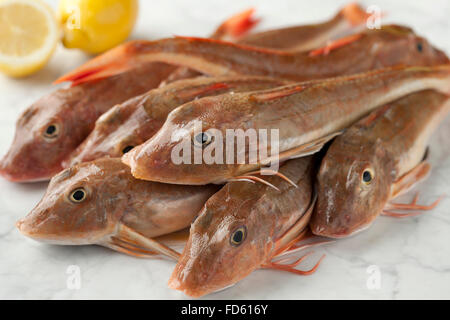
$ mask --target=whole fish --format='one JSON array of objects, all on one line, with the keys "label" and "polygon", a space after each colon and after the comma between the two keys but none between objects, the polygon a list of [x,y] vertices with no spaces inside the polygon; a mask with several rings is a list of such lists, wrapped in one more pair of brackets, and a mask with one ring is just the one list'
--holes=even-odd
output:
[{"label": "whole fish", "polygon": [[258,268],[269,268],[301,274],[308,274],[314,272],[315,268],[308,271],[300,271],[291,266],[273,262],[274,257],[287,250],[303,236],[311,216],[314,201],[313,191],[314,161],[312,156],[287,162],[280,170],[280,173],[296,185],[282,179],[278,176],[272,176],[266,179],[276,190],[268,185],[243,182],[230,182],[207,201],[199,215],[191,226],[189,239],[169,281],[169,287],[182,291],[190,296],[198,297],[225,288],[239,281]]},{"label": "whole fish", "polygon": [[131,99],[121,105],[117,105],[101,116],[97,121],[94,129],[86,139],[74,152],[70,157],[69,164],[71,165],[81,162],[90,161],[104,156],[113,157],[120,157],[132,149],[148,140],[161,128],[170,112],[177,107],[185,103],[202,97],[222,94],[228,92],[241,92],[265,89],[280,86],[288,82],[269,78],[244,76],[246,77],[218,77],[214,78],[204,77],[177,81],[164,87],[152,90],[140,96]]},{"label": "whole fish", "polygon": [[0,162],[0,174],[11,181],[24,182],[47,180],[63,169],[62,163],[89,134],[92,130],[98,117],[115,105],[158,86],[162,79],[168,76],[173,70],[172,66],[161,64],[143,64],[140,68],[112,77],[99,80],[95,83],[83,84],[65,89],[60,89],[40,99],[24,111],[17,121],[15,137],[8,152]]},{"label": "whole fish", "polygon": [[303,81],[356,73],[399,64],[408,65],[434,65],[448,63],[448,59],[443,52],[432,47],[425,39],[414,34],[412,30],[405,27],[390,25],[341,38],[326,46],[309,52],[296,52],[292,53],[276,50],[256,47],[209,39],[177,37],[155,41],[136,40],[117,47],[89,61],[79,68],[57,80],[57,82],[76,80],[82,82],[123,72],[144,62],[156,61],[188,67],[195,70],[212,76],[233,75],[254,75],[275,77],[295,81]]},{"label": "whole fish", "polygon": [[[410,93],[431,88],[450,93],[450,65],[433,67],[399,67],[383,69],[355,75],[338,77],[321,81],[299,83],[273,89],[244,93],[228,94],[212,97],[207,97],[184,104],[171,112],[162,128],[148,141],[123,156],[122,160],[131,167],[133,176],[140,179],[177,184],[196,184],[221,183],[235,177],[269,164],[273,167],[280,161],[311,154],[320,150],[325,143],[333,138],[343,130],[376,108]],[[275,131],[273,136],[264,143],[256,143],[234,148],[239,132],[257,135],[264,132]],[[237,161],[239,154],[235,156],[234,149],[238,149],[245,161]],[[208,157],[213,153],[223,155],[210,161]],[[227,136],[230,129],[234,135]],[[229,146],[233,147],[229,153]]]},{"label": "whole fish", "polygon": [[395,204],[390,201],[410,189],[414,184],[426,178],[430,168],[424,157],[428,141],[431,135],[450,110],[450,97],[431,90],[427,90],[409,95],[377,110],[350,128],[332,143],[322,162],[317,179],[318,193],[318,202],[311,223],[311,229],[316,234],[336,238],[348,236],[369,226],[380,213],[401,217],[410,213],[395,213],[390,210],[420,210],[431,209],[437,202],[430,206],[417,205],[415,201],[410,204]]},{"label": "whole fish", "polygon": [[146,257],[160,252],[177,260],[178,253],[151,239],[188,227],[208,198],[220,188],[214,185],[202,186],[178,186],[147,182],[134,179],[126,166],[121,163],[120,159],[100,159],[94,162],[84,163],[67,169],[53,177],[43,198],[35,208],[23,219],[17,223],[18,229],[25,235],[38,241],[61,245],[80,245],[95,244],[104,246],[120,252],[139,257]]}]

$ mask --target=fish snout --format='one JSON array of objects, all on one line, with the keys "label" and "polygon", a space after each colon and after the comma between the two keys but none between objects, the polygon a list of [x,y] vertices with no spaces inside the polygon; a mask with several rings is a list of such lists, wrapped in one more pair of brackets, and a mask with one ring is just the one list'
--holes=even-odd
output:
[{"label": "fish snout", "polygon": [[33,229],[29,222],[28,222],[26,217],[17,221],[16,224],[17,229],[25,236],[30,238],[34,238],[35,232],[34,234]]}]

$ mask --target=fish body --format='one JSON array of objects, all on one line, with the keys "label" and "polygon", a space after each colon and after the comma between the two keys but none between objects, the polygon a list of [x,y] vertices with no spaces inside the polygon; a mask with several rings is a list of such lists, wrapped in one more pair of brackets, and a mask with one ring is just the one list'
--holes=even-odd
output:
[{"label": "fish body", "polygon": [[70,164],[89,161],[102,157],[120,157],[133,148],[147,141],[161,128],[170,112],[177,107],[187,102],[208,96],[217,95],[229,92],[241,92],[266,89],[286,84],[286,81],[261,77],[250,77],[219,77],[215,78],[199,77],[192,79],[180,80],[157,89],[152,90],[140,96],[131,99],[122,104],[115,106],[100,117],[97,121],[94,129],[82,144],[71,155]]},{"label": "fish body", "polygon": [[121,231],[125,228],[143,236],[147,238],[153,238],[186,228],[196,216],[208,198],[214,194],[220,187],[211,185],[199,187],[191,186],[178,186],[147,182],[134,179],[126,166],[121,163],[120,159],[105,159],[85,163],[66,169],[53,177],[43,198],[28,215],[17,223],[18,229],[25,235],[38,241],[61,245],[77,245],[98,244],[117,250],[123,249],[123,242],[131,243],[130,234],[126,235]]},{"label": "fish body", "polygon": [[217,193],[208,200],[197,218],[191,226],[189,239],[169,281],[169,287],[180,290],[191,296],[198,297],[227,287],[239,281],[255,270],[269,264],[272,258],[294,237],[284,238],[288,231],[302,219],[302,224],[294,235],[298,235],[308,224],[309,216],[305,217],[305,213],[311,205],[313,194],[313,185],[314,163],[312,156],[290,161],[280,168],[280,172],[295,183],[296,187],[276,176],[260,176],[280,189],[276,190],[264,184],[255,184],[247,182],[229,182]]},{"label": "fish body", "polygon": [[[136,178],[167,183],[190,184],[220,183],[265,165],[295,157],[299,157],[316,152],[331,138],[376,108],[412,92],[432,88],[447,92],[450,88],[450,67],[446,65],[437,67],[402,67],[390,68],[349,76],[338,77],[321,81],[298,83],[273,89],[244,93],[228,94],[204,98],[184,104],[171,112],[163,126],[153,138],[123,156],[123,161],[131,167],[133,174]],[[228,161],[227,146],[236,144],[235,137],[227,138],[227,130],[240,130],[244,132],[265,130],[278,132],[278,140],[273,143],[268,139],[266,147],[262,145],[246,146],[239,151],[245,154],[245,163],[239,163],[236,156],[230,152],[233,161]],[[206,163],[205,156],[207,150],[223,150],[224,157],[211,163]],[[180,162],[175,161],[181,146],[192,153],[189,158]],[[255,163],[249,161],[251,149],[261,156]],[[199,150],[202,166],[195,162],[196,150]],[[199,123],[202,131],[198,132]],[[196,141],[203,140],[201,144]]]},{"label": "fish body", "polygon": [[92,130],[98,117],[115,105],[158,86],[161,80],[168,76],[173,70],[173,66],[157,63],[150,63],[142,66],[136,70],[130,71],[110,78],[98,80],[95,84],[83,84],[65,89],[60,89],[40,99],[24,111],[17,121],[15,137],[9,150],[0,163],[0,174],[12,182],[29,182],[49,179],[55,174],[62,170],[62,163],[89,134]]},{"label": "fish body", "polygon": [[[336,138],[328,150],[322,162],[318,176],[318,200],[311,223],[311,229],[315,234],[336,238],[348,236],[368,227],[383,210],[389,201],[410,188],[411,184],[402,185],[411,172],[414,176],[410,178],[416,178],[414,169],[422,163],[430,136],[450,110],[450,98],[446,95],[431,90],[427,90],[408,95],[377,110],[351,127],[342,135]],[[420,173],[421,178],[427,175]],[[418,182],[414,179],[412,183]]]},{"label": "fish body", "polygon": [[59,79],[58,81],[69,81],[75,78],[79,81],[89,81],[105,74],[111,75],[123,72],[143,62],[157,61],[187,67],[211,76],[236,75],[253,75],[275,77],[293,81],[302,81],[327,78],[342,75],[346,75],[400,64],[407,65],[434,65],[448,63],[448,59],[444,53],[430,45],[424,38],[418,36],[409,28],[390,24],[379,29],[368,30],[321,49],[310,52],[286,52],[278,50],[256,47],[210,39],[178,37],[152,41],[138,40],[126,43],[93,59],[74,71]]}]

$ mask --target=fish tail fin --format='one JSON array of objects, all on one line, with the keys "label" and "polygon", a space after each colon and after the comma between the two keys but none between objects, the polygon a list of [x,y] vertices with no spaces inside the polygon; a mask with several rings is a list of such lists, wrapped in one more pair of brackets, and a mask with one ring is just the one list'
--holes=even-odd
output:
[{"label": "fish tail fin", "polygon": [[110,77],[117,74],[127,71],[139,65],[139,59],[132,59],[136,54],[143,41],[131,41],[116,47],[99,56],[95,57],[78,68],[57,79],[54,84],[65,82],[71,82],[72,86],[91,81]]},{"label": "fish tail fin", "polygon": [[260,22],[260,19],[254,17],[255,8],[250,8],[233,16],[221,24],[215,33],[212,37],[216,39],[221,39],[227,36],[234,38],[239,38],[247,33],[255,26]]},{"label": "fish tail fin", "polygon": [[359,4],[355,3],[350,3],[340,10],[340,15],[341,13],[344,17],[351,25],[356,26],[363,24],[367,19],[369,15]]}]

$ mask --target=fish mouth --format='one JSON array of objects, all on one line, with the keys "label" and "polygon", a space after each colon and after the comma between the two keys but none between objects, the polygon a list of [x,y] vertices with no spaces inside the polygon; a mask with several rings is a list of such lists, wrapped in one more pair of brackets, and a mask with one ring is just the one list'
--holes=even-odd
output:
[{"label": "fish mouth", "polygon": [[168,286],[169,288],[183,292],[186,295],[194,298],[198,298],[207,294],[207,293],[209,293],[204,290],[202,290],[200,286],[195,288],[186,286],[187,285],[183,283],[176,277],[172,277],[169,279]]},{"label": "fish mouth", "polygon": [[9,159],[8,154],[0,161],[0,175],[10,182],[23,183],[30,183],[46,181],[50,180],[53,175],[59,172],[63,168],[55,168],[55,170],[38,170],[38,164],[34,165],[34,172],[31,172],[31,170],[27,169],[27,165],[24,170],[20,170],[21,166],[21,162]]}]

